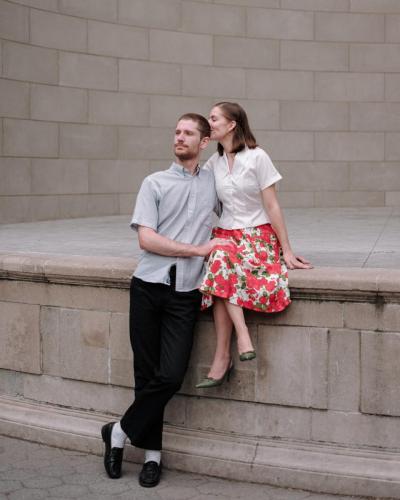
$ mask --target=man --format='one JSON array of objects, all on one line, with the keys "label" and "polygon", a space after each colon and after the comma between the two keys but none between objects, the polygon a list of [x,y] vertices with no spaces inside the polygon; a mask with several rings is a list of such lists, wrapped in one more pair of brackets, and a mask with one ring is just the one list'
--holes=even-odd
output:
[{"label": "man", "polygon": [[179,390],[186,372],[192,346],[193,331],[201,301],[201,294],[197,289],[201,281],[205,257],[221,240],[209,240],[212,226],[212,213],[217,204],[213,173],[199,169],[199,158],[201,151],[207,147],[211,130],[206,119],[200,115],[189,113],[180,117],[175,130],[174,151],[176,160],[168,170],[151,174],[144,180],[138,195],[131,226],[138,231],[139,244],[143,251],[131,283],[130,296],[130,338],[134,354],[135,400],[119,422],[111,422],[102,427],[102,437],[105,444],[104,466],[110,478],[120,478],[125,440],[128,436],[132,444],[145,450],[145,462],[139,477],[140,486],[151,487],[158,485],[162,470],[161,455],[164,408],[173,395]]}]

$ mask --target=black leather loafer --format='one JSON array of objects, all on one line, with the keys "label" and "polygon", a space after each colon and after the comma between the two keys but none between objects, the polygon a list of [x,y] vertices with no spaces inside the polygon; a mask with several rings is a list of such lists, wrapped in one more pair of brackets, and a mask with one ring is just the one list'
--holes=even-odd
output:
[{"label": "black leather loafer", "polygon": [[104,462],[104,466],[107,473],[110,478],[115,479],[120,478],[121,474],[121,468],[123,456],[123,448],[111,447],[111,435],[114,422],[110,422],[102,427],[101,432],[102,438],[105,444]]},{"label": "black leather loafer", "polygon": [[153,487],[158,485],[161,476],[162,468],[162,463],[158,464],[157,462],[153,461],[149,461],[144,464],[139,477],[139,484],[143,487]]}]

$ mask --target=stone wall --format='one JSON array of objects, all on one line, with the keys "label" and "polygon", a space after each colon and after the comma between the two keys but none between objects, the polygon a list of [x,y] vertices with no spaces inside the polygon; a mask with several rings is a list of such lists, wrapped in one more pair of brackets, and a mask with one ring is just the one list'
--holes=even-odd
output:
[{"label": "stone wall", "polygon": [[347,206],[400,206],[400,3],[394,0],[0,0],[1,75],[0,82],[0,155],[0,223],[70,217],[130,213],[141,179],[148,173],[165,167],[171,160],[172,128],[179,113],[190,110],[207,114],[211,104],[220,99],[237,100],[247,109],[259,143],[267,149],[284,176],[279,189],[282,205],[296,207]]},{"label": "stone wall", "polygon": [[[211,315],[202,314],[197,327],[195,344],[188,373],[181,391],[168,405],[166,449],[174,467],[225,476],[329,492],[396,497],[400,486],[400,390],[398,382],[400,374],[400,271],[320,268],[305,273],[291,272],[293,304],[284,312],[273,316],[250,314],[248,320],[258,355],[256,362],[240,363],[235,353],[235,368],[230,382],[209,391],[195,390],[194,383],[207,373],[216,344]],[[101,452],[99,427],[111,414],[120,415],[132,401],[132,359],[128,336],[128,286],[133,260],[127,259],[5,255],[0,258],[0,304],[2,348],[0,352],[0,423],[4,433],[66,447]],[[48,405],[42,410],[28,411],[24,403]],[[204,456],[217,459],[211,466]],[[57,424],[62,407],[65,412],[61,422]],[[95,423],[88,432],[88,420]]]}]

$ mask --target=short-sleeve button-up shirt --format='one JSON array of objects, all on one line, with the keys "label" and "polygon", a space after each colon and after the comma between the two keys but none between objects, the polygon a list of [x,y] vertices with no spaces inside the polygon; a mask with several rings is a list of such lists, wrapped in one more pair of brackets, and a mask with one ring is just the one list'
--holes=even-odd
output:
[{"label": "short-sleeve button-up shirt", "polygon": [[[179,164],[173,163],[169,169],[152,174],[145,178],[138,194],[134,211],[131,222],[131,228],[136,229],[140,226],[149,227],[161,235],[178,242],[199,245],[206,243],[210,238],[213,222],[213,212],[217,206],[217,199],[214,178],[212,172],[198,168],[193,176]],[[175,257],[158,255],[144,250],[141,254],[134,276],[147,282],[170,284],[169,271],[172,265],[176,265],[176,291],[189,291],[199,287],[204,271],[204,257]]]},{"label": "short-sleeve button-up shirt", "polygon": [[227,157],[225,153],[221,156],[217,152],[207,161],[205,168],[214,171],[217,193],[223,207],[222,214],[218,224],[223,229],[236,229],[248,227],[253,227],[270,222],[263,204],[261,191],[277,182],[282,178],[266,152],[259,147],[252,149],[247,147],[235,155],[234,162],[230,171]]}]

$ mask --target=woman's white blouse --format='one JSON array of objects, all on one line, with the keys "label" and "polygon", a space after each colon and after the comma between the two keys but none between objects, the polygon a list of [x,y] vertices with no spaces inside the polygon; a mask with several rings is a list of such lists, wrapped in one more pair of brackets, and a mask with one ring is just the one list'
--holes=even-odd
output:
[{"label": "woman's white blouse", "polygon": [[246,148],[235,155],[234,161],[231,171],[229,169],[228,160],[225,152],[222,157],[217,153],[210,157],[203,168],[213,170],[216,183],[216,188],[219,199],[223,205],[222,213],[218,226],[225,229],[236,229],[248,227],[253,227],[270,222],[263,204],[261,191],[274,184],[282,178],[266,152],[258,147],[252,149]]}]

